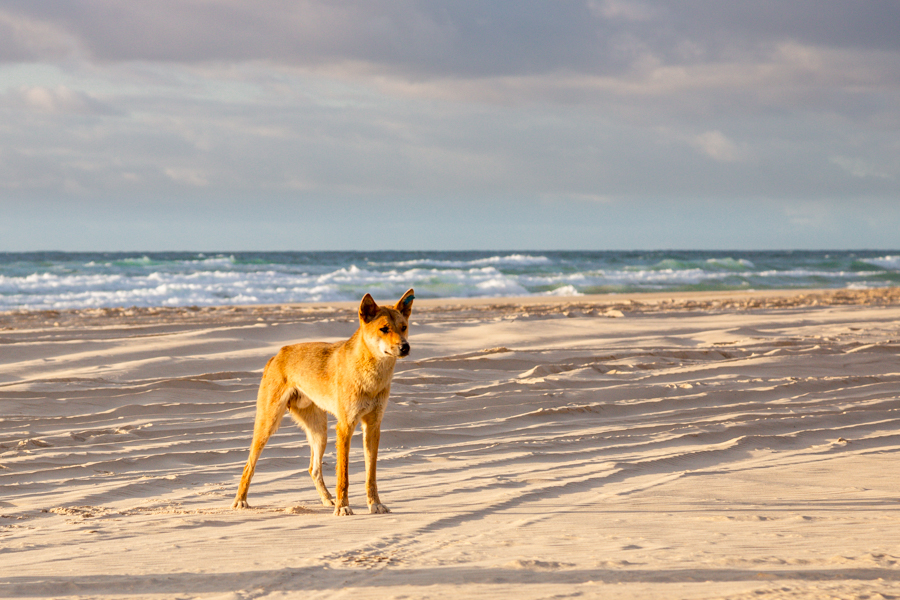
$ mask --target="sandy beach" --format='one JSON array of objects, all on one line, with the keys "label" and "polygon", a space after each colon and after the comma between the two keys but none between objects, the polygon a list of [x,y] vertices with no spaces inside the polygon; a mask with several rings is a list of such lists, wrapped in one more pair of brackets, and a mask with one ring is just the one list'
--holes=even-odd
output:
[{"label": "sandy beach", "polygon": [[[302,432],[287,419],[262,454],[250,492],[251,510],[230,510],[250,441],[258,381],[266,360],[288,342],[346,339],[356,328],[354,304],[53,311],[0,314],[0,598],[512,598],[900,598],[900,288],[876,290],[731,292],[509,299],[416,301],[411,324],[412,356],[398,363],[379,454],[379,489],[389,515],[366,515],[362,447],[358,431],[351,449],[350,495],[356,516],[339,518],[321,504],[306,471],[309,455]],[[325,459],[326,483],[334,489],[333,429]]]}]

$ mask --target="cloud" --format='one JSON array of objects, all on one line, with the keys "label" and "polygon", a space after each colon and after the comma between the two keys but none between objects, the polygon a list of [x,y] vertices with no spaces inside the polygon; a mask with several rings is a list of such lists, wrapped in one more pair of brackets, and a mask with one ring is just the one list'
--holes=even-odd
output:
[{"label": "cloud", "polygon": [[594,76],[622,76],[647,69],[647,65],[688,68],[702,64],[746,64],[766,60],[772,48],[790,43],[801,47],[896,53],[900,48],[895,24],[900,21],[900,5],[894,2],[851,3],[834,0],[801,0],[789,3],[694,0],[672,3],[659,0],[523,1],[512,4],[477,1],[445,2],[438,0],[271,0],[263,4],[234,0],[159,0],[153,3],[110,0],[8,0],[0,13],[0,60],[51,60],[69,56],[87,57],[99,63],[122,61],[155,61],[183,63],[261,61],[315,68],[345,68],[349,65],[375,73],[408,79],[507,77],[554,73],[575,73]]},{"label": "cloud", "polygon": [[206,187],[210,184],[207,177],[201,170],[186,168],[170,167],[164,169],[165,175],[175,182],[195,187]]},{"label": "cloud", "polygon": [[[551,5],[533,0],[517,3],[515,10],[492,3],[452,3],[403,0],[391,2],[331,2],[308,0],[273,0],[262,5],[235,0],[224,0],[213,3],[196,0],[162,0],[152,3],[126,3],[110,0],[84,0],[63,2],[8,2],[17,10],[7,9],[11,19],[32,24],[32,28],[63,31],[67,39],[77,40],[76,46],[97,61],[140,61],[200,62],[261,60],[310,66],[364,63],[381,70],[416,76],[446,75],[481,76],[489,74],[541,71],[580,62],[583,66],[595,55],[590,11],[582,3],[562,2]],[[58,57],[58,49],[29,48],[26,39],[15,38],[0,56],[13,61],[25,56]]]},{"label": "cloud", "polygon": [[79,53],[80,46],[77,35],[69,34],[67,24],[58,25],[38,16],[33,16],[0,8],[0,61],[22,61],[65,58]]},{"label": "cloud", "polygon": [[720,131],[716,130],[702,133],[691,140],[692,144],[704,154],[717,161],[726,163],[739,161],[741,153],[737,146]]},{"label": "cloud", "polygon": [[0,102],[10,107],[32,112],[50,114],[93,115],[116,115],[121,113],[112,107],[89,94],[74,90],[64,85],[59,85],[52,88],[43,86],[27,86],[8,92],[0,97]]},{"label": "cloud", "polygon": [[900,78],[900,42],[892,24],[900,21],[900,5],[886,1],[850,6],[836,0],[802,1],[787,3],[723,3],[710,0],[687,0],[675,4],[652,0],[522,1],[514,5],[476,1],[447,3],[436,0],[354,1],[272,0],[263,5],[236,0],[161,0],[151,3],[92,0],[45,1],[14,0],[0,15],[0,35],[4,25],[12,34],[0,37],[0,61],[56,60],[67,55],[99,64],[151,62],[186,65],[256,63],[289,67],[320,76],[370,81],[395,90],[459,100],[512,102],[530,98],[552,102],[597,103],[616,96],[623,98],[669,94],[715,94],[723,102],[763,105],[782,102],[781,94],[794,94],[793,101],[822,100],[822,85],[846,89],[897,83]]},{"label": "cloud", "polygon": [[872,164],[867,160],[857,157],[836,156],[831,158],[831,162],[849,173],[854,177],[863,179],[867,178],[894,179],[896,175],[893,175]]},{"label": "cloud", "polygon": [[648,21],[660,16],[660,10],[645,2],[639,2],[631,0],[599,0],[586,2],[592,13],[597,14],[607,19],[623,19],[629,21]]}]

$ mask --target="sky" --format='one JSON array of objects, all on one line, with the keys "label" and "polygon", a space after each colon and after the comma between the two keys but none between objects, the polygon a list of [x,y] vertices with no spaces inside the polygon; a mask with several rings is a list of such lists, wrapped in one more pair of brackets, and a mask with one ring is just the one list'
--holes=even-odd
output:
[{"label": "sky", "polygon": [[0,251],[510,249],[900,249],[900,2],[888,1],[778,0],[587,1],[243,0],[0,0]]}]

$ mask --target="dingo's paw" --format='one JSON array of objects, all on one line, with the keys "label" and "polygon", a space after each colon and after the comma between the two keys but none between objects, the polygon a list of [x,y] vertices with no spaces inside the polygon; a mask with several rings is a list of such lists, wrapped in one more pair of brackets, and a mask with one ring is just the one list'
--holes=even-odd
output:
[{"label": "dingo's paw", "polygon": [[323,505],[327,507],[336,505],[335,504],[334,499],[329,497],[329,498],[322,497],[321,500]]},{"label": "dingo's paw", "polygon": [[235,500],[232,506],[233,509],[249,509],[250,507],[246,499],[235,499]]},{"label": "dingo's paw", "polygon": [[380,503],[374,503],[369,505],[369,510],[370,514],[386,514],[391,512],[386,506]]},{"label": "dingo's paw", "polygon": [[343,506],[337,507],[336,505],[334,512],[334,516],[350,516],[354,514],[349,506]]}]

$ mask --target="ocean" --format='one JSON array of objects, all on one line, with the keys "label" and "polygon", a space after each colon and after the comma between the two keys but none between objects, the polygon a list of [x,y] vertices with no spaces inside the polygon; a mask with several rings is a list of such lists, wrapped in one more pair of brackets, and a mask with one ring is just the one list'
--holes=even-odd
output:
[{"label": "ocean", "polygon": [[398,297],[411,286],[419,298],[534,296],[574,296],[588,294],[675,291],[830,288],[874,288],[900,285],[900,251],[595,251],[536,251],[494,252],[388,251],[382,252],[217,252],[197,253],[171,252],[137,253],[0,253],[0,311],[116,307],[238,305],[358,300],[367,291],[380,301]]}]

